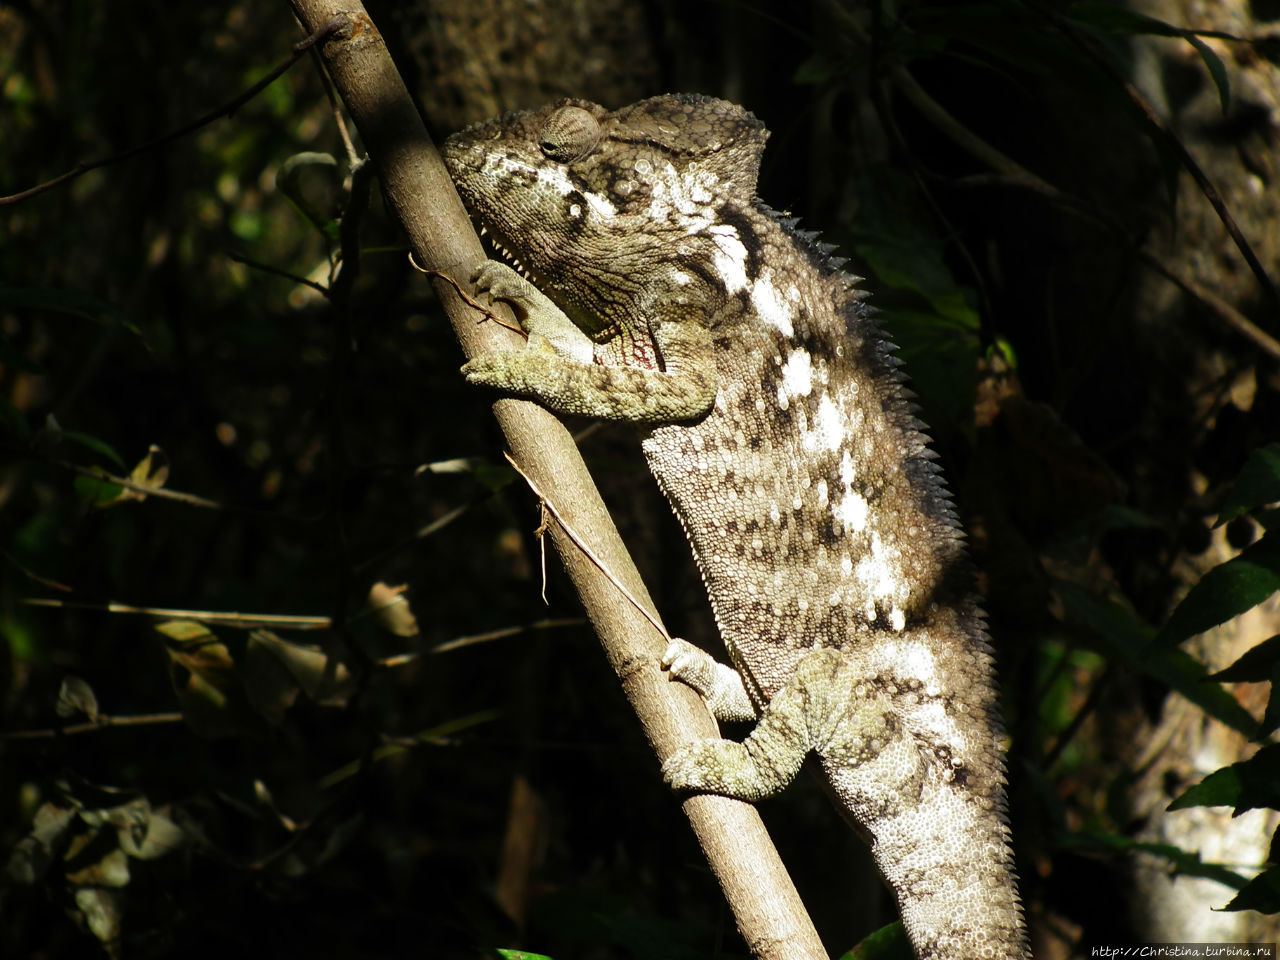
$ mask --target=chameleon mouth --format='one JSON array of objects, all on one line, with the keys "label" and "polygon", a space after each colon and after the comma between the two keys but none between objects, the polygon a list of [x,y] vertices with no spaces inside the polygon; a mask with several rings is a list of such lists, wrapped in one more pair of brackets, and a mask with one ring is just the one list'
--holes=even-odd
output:
[{"label": "chameleon mouth", "polygon": [[495,233],[491,231],[483,224],[478,224],[478,234],[487,245],[527,280],[538,286],[538,279],[534,272],[520,261],[513,251],[509,249]]}]

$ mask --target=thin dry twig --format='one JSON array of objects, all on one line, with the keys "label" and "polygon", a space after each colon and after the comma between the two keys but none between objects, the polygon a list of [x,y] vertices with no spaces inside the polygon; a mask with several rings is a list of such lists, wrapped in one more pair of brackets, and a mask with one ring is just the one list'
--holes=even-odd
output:
[{"label": "thin dry twig", "polygon": [[183,721],[184,715],[180,712],[166,712],[157,714],[114,716],[100,714],[94,720],[53,728],[26,730],[0,733],[0,740],[13,741],[56,738],[65,735],[76,735],[113,728],[132,727],[176,723]]},{"label": "thin dry twig", "polygon": [[[507,452],[506,458],[512,467],[526,482],[538,498],[541,505],[556,521],[570,539],[591,561],[620,592],[627,600],[668,642],[672,639],[663,625],[612,572],[609,568],[565,519],[549,498],[542,491],[534,481]],[[545,527],[539,528],[539,539]]]},{"label": "thin dry twig", "polygon": [[231,252],[226,255],[231,261],[245,265],[255,270],[287,279],[301,285],[308,286],[326,297],[330,291],[325,285],[266,263],[252,259],[241,254]]},{"label": "thin dry twig", "polygon": [[100,468],[80,465],[66,461],[54,461],[57,465],[80,475],[146,495],[169,500],[207,509],[222,510],[229,509],[223,504],[201,496],[141,482],[110,473]]},{"label": "thin dry twig", "polygon": [[343,24],[342,18],[334,18],[294,46],[292,55],[265,76],[234,98],[184,125],[141,144],[97,160],[82,162],[70,171],[16,194],[0,197],[0,206],[17,204],[70,181],[92,170],[115,164],[192,133],[223,117],[230,117],[240,107],[255,97],[291,68],[313,46],[326,38]]},{"label": "thin dry twig", "polygon": [[332,619],[328,617],[301,615],[258,614],[140,606],[112,602],[100,603],[33,597],[20,600],[24,605],[51,608],[79,609],[121,614],[141,615],[219,624],[237,629],[256,629],[260,627],[300,630],[327,630],[332,624]]},{"label": "thin dry twig", "polygon": [[412,251],[408,255],[411,266],[416,270],[426,275],[436,277],[448,283],[465,303],[482,314],[481,322],[487,320],[492,321],[505,328],[519,334],[527,339],[527,333],[519,325],[510,323],[487,308],[472,297],[465,291],[454,277],[441,271],[425,269],[416,263]]},{"label": "thin dry twig", "polygon": [[1280,292],[1253,250],[1214,184],[1177,135],[1173,132],[1155,109],[1115,65],[1110,56],[1098,48],[1097,44],[1057,12],[1034,0],[1025,1],[1051,20],[1062,35],[1105,72],[1122,90],[1164,142],[1177,156],[1215,212],[1257,281],[1264,297],[1271,303],[1276,317],[1280,317]]},{"label": "thin dry twig", "polygon": [[462,636],[436,645],[430,649],[429,653],[438,654],[481,643],[490,642],[531,631],[583,625],[587,622],[581,616],[572,618],[548,618],[527,624],[508,627],[473,635]]}]

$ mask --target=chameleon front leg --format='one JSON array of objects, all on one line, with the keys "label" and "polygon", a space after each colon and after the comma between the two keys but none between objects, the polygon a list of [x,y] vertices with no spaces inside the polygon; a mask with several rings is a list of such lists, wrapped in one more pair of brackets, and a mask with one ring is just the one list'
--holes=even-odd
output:
[{"label": "chameleon front leg", "polygon": [[[557,306],[533,284],[508,265],[495,260],[487,260],[473,271],[471,279],[478,293],[488,293],[492,300],[503,300],[513,305],[522,328],[530,336],[525,349],[535,353],[552,353],[577,364],[592,364],[594,360],[594,346],[590,338]],[[477,358],[464,367],[464,373],[480,370],[484,365],[476,362],[485,358]]]},{"label": "chameleon front leg", "polygon": [[704,650],[681,639],[671,639],[662,659],[662,666],[669,670],[670,676],[690,686],[700,694],[715,719],[722,722],[745,721],[756,719],[759,713],[749,696],[740,673],[731,666],[718,662]]},{"label": "chameleon front leg", "polygon": [[628,331],[632,338],[651,343],[661,367],[612,365],[595,362],[595,344],[556,304],[509,266],[490,260],[478,269],[474,278],[478,291],[513,304],[530,339],[524,350],[485,354],[469,361],[461,370],[468,382],[535,400],[557,413],[644,424],[660,424],[687,421],[703,415],[710,409],[716,394],[716,374],[711,337],[701,322],[675,301],[655,302],[647,331]]}]

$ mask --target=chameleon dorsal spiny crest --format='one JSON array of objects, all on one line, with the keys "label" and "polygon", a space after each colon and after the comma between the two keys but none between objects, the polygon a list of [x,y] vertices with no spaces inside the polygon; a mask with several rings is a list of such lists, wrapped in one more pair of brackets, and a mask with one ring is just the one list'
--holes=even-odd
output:
[{"label": "chameleon dorsal spiny crest", "polygon": [[706,739],[670,756],[663,773],[673,787],[757,800],[781,791],[812,752],[848,820],[870,841],[878,866],[895,893],[908,935],[919,958],[1028,958],[1005,815],[1003,758],[990,647],[965,560],[958,520],[888,341],[833,251],[757,200],[755,184],[768,131],[752,114],[728,102],[695,95],[668,95],[612,111],[576,99],[498,118],[457,133],[445,145],[446,163],[470,212],[509,264],[488,260],[473,277],[478,289],[513,304],[530,339],[523,350],[478,356],[462,368],[467,381],[538,401],[555,412],[631,422],[638,428],[647,462],[689,537],[732,667],[682,641],[673,641],[663,660],[673,676],[698,690],[719,719],[757,720],[745,742]]}]

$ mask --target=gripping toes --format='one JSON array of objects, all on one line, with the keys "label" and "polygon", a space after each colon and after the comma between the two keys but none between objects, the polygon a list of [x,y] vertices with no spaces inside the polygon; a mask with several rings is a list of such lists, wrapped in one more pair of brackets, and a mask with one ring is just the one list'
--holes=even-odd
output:
[{"label": "gripping toes", "polygon": [[529,299],[531,291],[537,291],[533,286],[511,267],[498,261],[486,260],[473,271],[471,279],[478,294],[487,293],[494,300],[504,300],[519,304]]},{"label": "gripping toes", "polygon": [[667,783],[676,790],[715,793],[746,801],[755,801],[775,793],[778,789],[755,763],[742,743],[732,741],[708,739],[689,745],[670,756],[663,765],[662,772]]},{"label": "gripping toes", "polygon": [[714,659],[700,648],[681,639],[672,639],[662,657],[662,666],[669,671],[672,678],[679,680],[694,688],[706,699],[710,697],[712,692],[715,663]]}]

